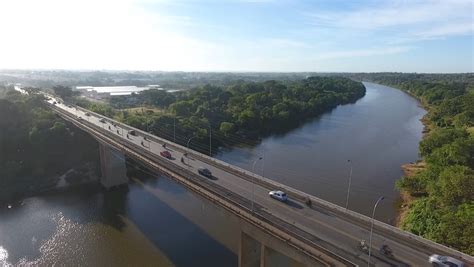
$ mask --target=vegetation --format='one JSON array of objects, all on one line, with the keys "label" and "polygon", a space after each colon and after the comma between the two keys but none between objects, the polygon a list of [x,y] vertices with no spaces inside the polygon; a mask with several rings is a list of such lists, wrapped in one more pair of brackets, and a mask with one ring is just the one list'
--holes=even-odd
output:
[{"label": "vegetation", "polygon": [[425,169],[411,176],[405,176],[397,182],[397,187],[411,194],[415,199],[401,225],[406,230],[449,246],[474,256],[474,200],[474,137],[472,130],[474,123],[474,74],[457,74],[454,81],[441,78],[450,75],[390,74],[369,74],[370,78],[376,81],[397,87],[419,98],[429,111],[426,118],[430,131],[424,138],[419,147],[420,154],[426,163]]},{"label": "vegetation", "polygon": [[109,116],[113,116],[127,124],[153,133],[157,135],[177,142],[183,145],[187,145],[188,140],[193,137],[192,147],[203,152],[209,152],[209,131],[212,132],[212,146],[216,147],[255,142],[262,136],[286,131],[295,127],[301,123],[341,104],[353,102],[365,94],[365,88],[361,83],[345,78],[312,77],[303,80],[282,82],[275,81],[255,82],[238,82],[225,87],[207,85],[191,90],[174,94],[159,90],[149,90],[128,97],[120,96],[112,97],[110,101],[111,106],[117,109],[122,109],[140,106],[158,108],[163,112],[156,112],[152,110],[130,112],[126,109],[116,113],[106,105],[80,101],[78,104],[99,113]]},{"label": "vegetation", "polygon": [[4,94],[4,98],[0,99],[0,141],[0,201],[10,200],[15,197],[48,188],[54,185],[58,176],[71,168],[82,165],[87,160],[98,160],[97,145],[92,138],[80,131],[75,131],[46,107],[41,95],[24,96],[15,91],[10,91]]}]

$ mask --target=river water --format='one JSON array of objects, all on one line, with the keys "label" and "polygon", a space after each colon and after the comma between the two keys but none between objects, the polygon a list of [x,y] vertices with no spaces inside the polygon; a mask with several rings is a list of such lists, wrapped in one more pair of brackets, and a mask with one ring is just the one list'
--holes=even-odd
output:
[{"label": "river water", "polygon": [[[239,223],[225,212],[166,177],[146,171],[133,177],[128,187],[106,192],[95,186],[26,199],[10,207],[0,207],[0,266],[21,264],[26,265],[51,265],[58,262],[63,266],[91,265],[121,266],[237,266]],[[340,106],[293,131],[264,139],[260,145],[250,148],[236,148],[217,154],[218,158],[250,170],[255,159],[263,155],[263,160],[257,162],[255,171],[266,176],[306,192],[341,205],[345,205],[350,166],[347,160],[352,160],[353,172],[349,208],[366,214],[370,212],[374,201],[381,195],[386,197],[377,210],[377,219],[388,222],[395,217],[398,194],[393,185],[402,174],[400,165],[417,159],[418,143],[421,139],[422,125],[420,121],[425,112],[413,98],[395,89],[366,82],[367,94],[354,104]]]},{"label": "river water", "polygon": [[[342,206],[346,205],[351,165],[353,170],[348,206],[349,209],[368,215],[372,213],[374,202],[381,196],[386,197],[377,209],[377,219],[389,223],[394,221],[399,194],[394,188],[395,181],[403,175],[401,165],[418,159],[418,144],[422,137],[423,126],[420,120],[426,112],[414,98],[399,90],[385,86],[365,82],[366,95],[353,104],[339,106],[297,129],[283,135],[266,138],[258,146],[247,148],[235,148],[219,154],[217,158],[249,170],[255,165],[255,172],[300,190]],[[260,156],[264,159],[255,162]]]}]

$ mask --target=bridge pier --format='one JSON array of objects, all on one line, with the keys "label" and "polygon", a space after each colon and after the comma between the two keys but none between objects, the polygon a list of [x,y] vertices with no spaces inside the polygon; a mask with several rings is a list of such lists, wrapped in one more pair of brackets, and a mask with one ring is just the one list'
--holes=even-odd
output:
[{"label": "bridge pier", "polygon": [[267,244],[260,242],[256,240],[248,234],[242,231],[240,236],[239,255],[239,267],[295,267],[314,266],[312,265],[307,265],[296,260],[272,248]]},{"label": "bridge pier", "polygon": [[101,167],[101,175],[100,182],[106,189],[110,189],[111,187],[129,183],[128,180],[125,159],[123,153],[112,148],[111,147],[99,142],[100,161]]}]

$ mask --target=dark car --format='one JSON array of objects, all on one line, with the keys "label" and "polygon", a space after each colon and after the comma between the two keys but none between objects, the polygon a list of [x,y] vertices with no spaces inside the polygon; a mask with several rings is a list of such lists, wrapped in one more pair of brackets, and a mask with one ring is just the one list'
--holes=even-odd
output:
[{"label": "dark car", "polygon": [[198,173],[206,177],[212,178],[212,174],[211,171],[206,168],[202,167],[201,167],[199,168],[198,169]]},{"label": "dark car", "polygon": [[162,151],[161,150],[160,155],[166,158],[171,159],[171,157],[172,157],[170,152],[168,151]]},{"label": "dark car", "polygon": [[88,112],[84,114],[86,115],[84,116],[90,116],[92,115]]},{"label": "dark car", "polygon": [[103,118],[101,118],[100,121],[102,123],[106,123],[106,120]]},{"label": "dark car", "polygon": [[137,134],[135,130],[130,130],[128,133],[133,136],[136,136]]}]

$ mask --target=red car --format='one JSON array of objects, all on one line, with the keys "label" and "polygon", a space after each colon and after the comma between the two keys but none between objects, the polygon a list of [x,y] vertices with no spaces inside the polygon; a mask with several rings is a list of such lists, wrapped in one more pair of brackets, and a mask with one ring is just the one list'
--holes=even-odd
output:
[{"label": "red car", "polygon": [[160,155],[166,158],[171,159],[171,157],[172,157],[170,152],[168,151],[162,151],[161,150]]}]

